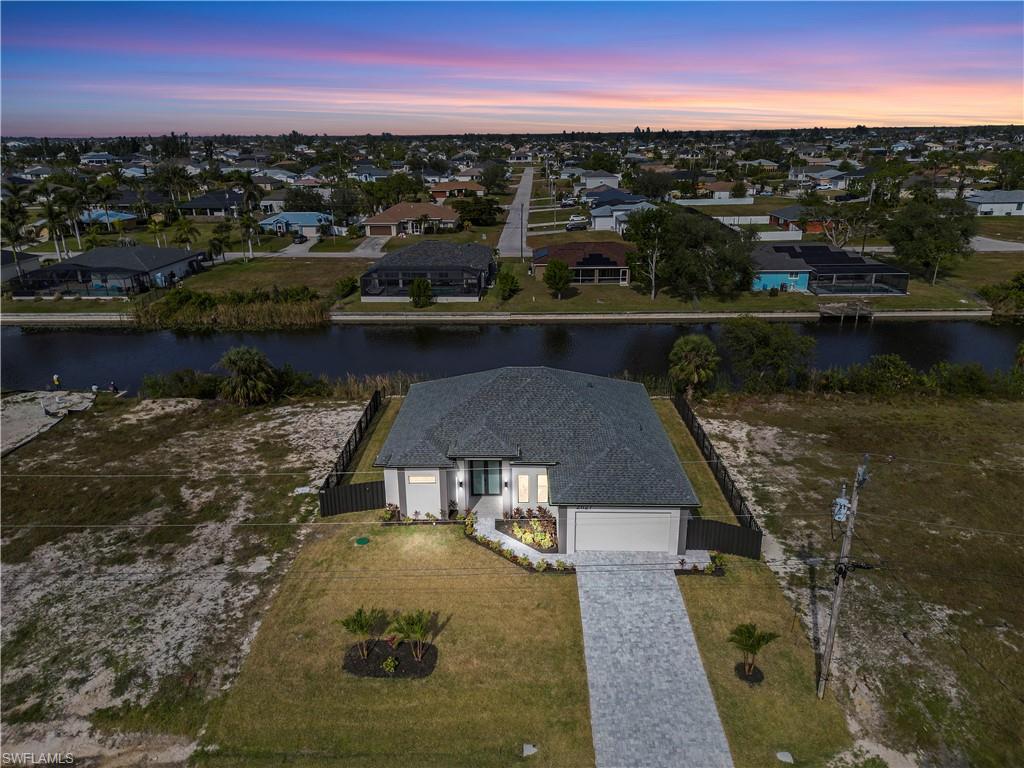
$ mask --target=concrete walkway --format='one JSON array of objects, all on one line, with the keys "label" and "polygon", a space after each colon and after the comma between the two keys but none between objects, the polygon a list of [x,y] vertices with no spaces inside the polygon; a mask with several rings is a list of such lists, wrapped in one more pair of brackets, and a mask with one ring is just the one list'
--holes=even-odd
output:
[{"label": "concrete walkway", "polygon": [[679,558],[655,553],[577,552],[577,579],[582,620],[596,766],[602,768],[731,768],[733,762],[674,572]]},{"label": "concrete walkway", "polygon": [[534,169],[526,166],[521,180],[509,209],[507,220],[499,238],[498,246],[501,257],[513,257],[518,258],[523,254],[528,260],[532,255],[532,249],[522,243],[523,234],[524,214],[528,218],[528,214],[533,183]]}]

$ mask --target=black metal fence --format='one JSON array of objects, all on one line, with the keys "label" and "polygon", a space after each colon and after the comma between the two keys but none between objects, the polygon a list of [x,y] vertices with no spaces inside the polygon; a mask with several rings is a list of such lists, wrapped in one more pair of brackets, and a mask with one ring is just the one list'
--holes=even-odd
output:
[{"label": "black metal fence", "polygon": [[[380,390],[375,390],[342,450],[332,469],[319,490],[319,503],[321,516],[328,516],[347,512],[384,507],[384,487],[382,481],[342,485],[344,474],[351,462],[374,417],[383,403],[383,397]],[[380,503],[373,506],[360,506],[360,505],[379,498]],[[369,488],[361,489],[360,486],[375,486],[379,485],[379,496],[375,496],[376,490]]]},{"label": "black metal fence", "polygon": [[744,527],[760,533],[761,529],[742,494],[690,405],[682,396],[678,395],[673,398],[673,404],[692,435],[738,521]]},{"label": "black metal fence", "polygon": [[686,549],[709,550],[716,550],[723,553],[737,555],[753,559],[759,559],[761,549],[762,533],[758,530],[713,520],[691,517],[687,523],[686,540]]},{"label": "black metal fence", "polygon": [[320,516],[331,516],[343,513],[350,512],[383,508],[386,504],[385,485],[383,481],[375,481],[336,486],[319,492]]}]

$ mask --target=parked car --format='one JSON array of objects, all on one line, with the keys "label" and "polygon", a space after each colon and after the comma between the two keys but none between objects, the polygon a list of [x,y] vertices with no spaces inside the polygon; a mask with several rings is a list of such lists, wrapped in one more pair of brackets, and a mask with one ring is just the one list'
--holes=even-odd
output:
[{"label": "parked car", "polygon": [[575,207],[577,204],[577,200],[574,198],[564,198],[560,203],[560,208],[566,208]]},{"label": "parked car", "polygon": [[309,238],[305,235],[300,233],[293,236],[293,244],[303,244],[307,242]]},{"label": "parked car", "polygon": [[574,214],[569,217],[569,222],[586,222],[589,220],[586,216],[579,214]]},{"label": "parked car", "polygon": [[568,231],[584,231],[588,229],[588,225],[585,219],[584,221],[571,221],[566,225],[565,230]]},{"label": "parked car", "polygon": [[820,184],[818,185],[817,185],[816,189],[820,191],[827,191],[833,188],[830,185],[826,184]]}]

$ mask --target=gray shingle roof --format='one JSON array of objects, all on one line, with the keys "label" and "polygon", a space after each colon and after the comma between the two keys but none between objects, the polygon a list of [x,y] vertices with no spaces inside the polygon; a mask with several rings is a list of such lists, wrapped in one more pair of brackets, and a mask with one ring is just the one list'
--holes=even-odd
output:
[{"label": "gray shingle roof", "polygon": [[494,259],[493,248],[479,244],[456,244],[438,240],[424,240],[386,255],[376,261],[368,268],[369,273],[397,268],[406,269],[468,268],[479,270],[487,270]]},{"label": "gray shingle roof", "polygon": [[501,458],[523,463],[548,464],[551,504],[698,506],[699,502],[642,384],[546,367],[508,367],[416,384],[411,388],[374,465],[389,467],[453,467],[455,458]]},{"label": "gray shingle roof", "polygon": [[153,272],[165,267],[184,261],[200,258],[204,252],[175,248],[163,248],[145,245],[127,247],[111,246],[97,247],[66,260],[54,264],[46,268],[55,271],[63,271],[75,266],[99,271],[105,270],[132,273]]},{"label": "gray shingle roof", "polygon": [[967,201],[978,204],[1009,203],[1013,203],[1024,202],[1024,190],[991,190],[989,191],[978,191],[968,195]]}]

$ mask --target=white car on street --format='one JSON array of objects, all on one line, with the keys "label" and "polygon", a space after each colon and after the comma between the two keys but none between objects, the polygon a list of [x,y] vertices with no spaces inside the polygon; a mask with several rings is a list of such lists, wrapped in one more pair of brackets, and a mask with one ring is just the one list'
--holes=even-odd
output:
[{"label": "white car on street", "polygon": [[568,222],[585,222],[589,220],[586,216],[579,214],[574,214],[569,217]]}]

